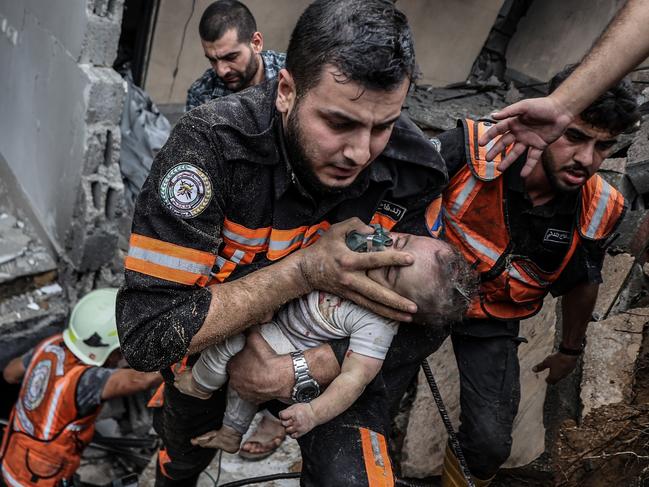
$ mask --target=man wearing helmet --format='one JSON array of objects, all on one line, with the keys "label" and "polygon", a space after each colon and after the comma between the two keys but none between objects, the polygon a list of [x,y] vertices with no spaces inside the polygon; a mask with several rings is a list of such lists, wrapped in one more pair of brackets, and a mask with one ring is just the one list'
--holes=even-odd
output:
[{"label": "man wearing helmet", "polygon": [[0,452],[2,459],[2,478],[8,486],[37,485],[43,487],[53,487],[61,485],[72,477],[79,465],[82,451],[92,441],[95,421],[105,400],[130,395],[153,387],[162,381],[159,373],[143,373],[128,369],[114,369],[121,358],[115,320],[116,289],[99,289],[88,294],[74,307],[68,326],[62,333],[47,338],[25,354],[12,360],[2,373],[8,383],[22,383],[19,396],[10,418]]}]

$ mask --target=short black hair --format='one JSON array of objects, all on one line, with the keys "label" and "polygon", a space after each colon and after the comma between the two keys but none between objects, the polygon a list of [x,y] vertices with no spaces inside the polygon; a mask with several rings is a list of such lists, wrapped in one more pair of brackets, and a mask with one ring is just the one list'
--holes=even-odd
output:
[{"label": "short black hair", "polygon": [[[583,121],[593,126],[616,134],[629,131],[634,128],[641,117],[636,99],[631,83],[628,79],[623,79],[600,96],[579,115]],[[571,64],[555,75],[549,82],[549,93],[553,92],[572,74],[579,64]]]},{"label": "short black hair", "polygon": [[243,4],[236,0],[218,0],[209,5],[204,12],[200,20],[199,27],[199,34],[201,39],[208,42],[212,42],[220,38],[229,30],[233,28],[236,29],[239,42],[248,42],[257,30],[256,22],[250,10]]},{"label": "short black hair", "polygon": [[329,63],[339,70],[338,82],[351,81],[357,82],[365,89],[390,91],[399,87],[405,79],[415,80],[417,71],[413,36],[406,17],[394,4],[392,0],[316,0],[303,12],[292,33],[287,52],[286,67],[295,81],[298,98],[319,82],[323,67]]}]

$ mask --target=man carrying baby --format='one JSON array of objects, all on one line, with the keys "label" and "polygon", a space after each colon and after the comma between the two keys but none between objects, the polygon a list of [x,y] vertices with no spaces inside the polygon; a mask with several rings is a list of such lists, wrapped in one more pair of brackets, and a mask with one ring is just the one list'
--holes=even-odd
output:
[{"label": "man carrying baby", "polygon": [[[349,347],[341,367],[341,373],[331,382],[323,393],[313,399],[294,397],[295,404],[279,413],[288,434],[296,438],[329,421],[350,407],[379,372],[394,336],[400,324],[376,314],[350,301],[322,291],[315,291],[285,305],[271,321],[258,328],[267,343],[279,354],[294,353],[334,340],[349,337]],[[408,267],[387,267],[368,271],[369,278],[416,302],[418,309],[412,324],[404,326],[423,326],[438,327],[445,322],[460,320],[468,307],[473,290],[477,285],[477,279],[462,256],[446,242],[427,237],[399,234],[385,235],[379,227],[374,235],[367,236],[369,240],[378,239],[381,247],[394,246],[413,255],[414,263]],[[245,343],[245,337],[241,333],[203,351],[201,357],[191,370],[177,375],[175,385],[182,393],[206,400],[227,381],[226,365],[230,358],[241,350]],[[242,437],[247,430],[257,410],[257,406],[240,398],[234,389],[230,388],[222,428],[192,440],[194,444],[204,447],[217,448],[233,453],[239,449]]]},{"label": "man carrying baby", "polygon": [[[440,190],[447,178],[440,154],[400,111],[416,69],[412,36],[407,20],[391,0],[318,0],[309,6],[296,25],[288,48],[286,65],[277,78],[185,113],[156,158],[136,205],[125,277],[116,306],[122,351],[134,369],[161,370],[166,382],[164,404],[154,415],[154,425],[164,444],[158,457],[157,486],[192,486],[213,457],[215,450],[191,445],[191,439],[221,427],[226,393],[217,390],[207,401],[182,394],[173,387],[174,371],[194,364],[200,351],[269,318],[282,304],[316,290],[328,291],[396,321],[409,322],[417,311],[416,304],[367,276],[367,270],[410,265],[414,258],[397,247],[380,252],[356,253],[347,248],[344,237],[353,230],[369,234],[368,222],[396,231],[429,236],[439,231]],[[351,408],[299,438],[303,458],[302,485],[368,486],[395,481],[385,443],[390,423],[390,411],[417,372],[418,365],[446,334],[421,326],[400,326],[381,371]],[[230,381],[268,399],[290,400],[294,388],[302,394],[313,380],[323,388],[338,375],[347,347],[347,339],[305,350],[303,360],[271,351],[259,359],[260,338],[253,331],[243,351],[232,360],[252,359],[240,369],[243,379],[230,370]]]}]

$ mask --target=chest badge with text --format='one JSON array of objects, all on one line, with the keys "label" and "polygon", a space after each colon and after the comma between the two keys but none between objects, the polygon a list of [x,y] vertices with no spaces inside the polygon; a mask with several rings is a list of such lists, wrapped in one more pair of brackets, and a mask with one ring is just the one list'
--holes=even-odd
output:
[{"label": "chest badge with text", "polygon": [[194,218],[204,211],[211,199],[212,195],[212,185],[210,180],[206,173],[194,165],[187,163],[181,163],[171,168],[165,175],[160,184],[159,192],[162,200],[166,207],[170,209],[174,214],[181,218],[186,219]]},{"label": "chest badge with text", "polygon": [[546,242],[562,244],[569,244],[571,240],[570,237],[570,233],[567,231],[549,228],[546,232],[543,241]]},{"label": "chest badge with text", "polygon": [[379,224],[387,231],[389,231],[402,219],[406,212],[406,208],[383,199],[379,204],[370,223],[373,224]]}]

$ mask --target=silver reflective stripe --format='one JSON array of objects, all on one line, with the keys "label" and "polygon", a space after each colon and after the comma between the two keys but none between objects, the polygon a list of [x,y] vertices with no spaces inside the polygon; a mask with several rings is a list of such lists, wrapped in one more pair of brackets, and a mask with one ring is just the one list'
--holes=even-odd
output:
[{"label": "silver reflective stripe", "polygon": [[[22,400],[18,400],[16,403],[17,416],[14,421],[14,429],[19,429],[15,427],[18,426],[25,432],[33,436],[35,435],[35,432],[33,424],[26,414],[23,405]],[[19,424],[15,423],[17,418],[19,420]]]},{"label": "silver reflective stripe", "polygon": [[45,351],[53,354],[57,356],[56,371],[56,375],[61,377],[64,373],[64,369],[65,353],[61,346],[55,345],[50,344],[45,347]]},{"label": "silver reflective stripe", "polygon": [[220,271],[226,263],[227,262],[228,262],[227,260],[220,256],[217,256],[216,263],[217,266]]},{"label": "silver reflective stripe", "polygon": [[279,251],[287,249],[296,243],[303,241],[304,237],[304,233],[300,233],[288,241],[271,240],[269,244],[269,250],[275,251]]},{"label": "silver reflective stripe", "polygon": [[383,467],[385,467],[385,461],[381,453],[380,449],[380,445],[378,435],[376,432],[369,430],[370,440],[375,461],[376,465]]},{"label": "silver reflective stripe", "polygon": [[224,237],[244,245],[253,246],[260,246],[266,244],[268,239],[266,237],[262,238],[247,238],[237,234],[225,228],[224,228],[222,232]]},{"label": "silver reflective stripe", "polygon": [[469,195],[473,190],[476,184],[477,180],[471,173],[470,178],[466,183],[464,187],[458,196],[453,203],[451,210],[452,214],[457,214],[462,207],[466,201]]},{"label": "silver reflective stripe", "polygon": [[230,260],[236,264],[239,264],[241,260],[245,255],[245,254],[246,253],[241,250],[236,250],[232,256]]},{"label": "silver reflective stripe", "polygon": [[489,180],[490,180],[494,179],[495,175],[495,162],[487,162],[486,165],[486,171],[485,178]]},{"label": "silver reflective stripe", "polygon": [[602,192],[597,203],[597,206],[587,230],[585,237],[593,239],[595,236],[599,227],[601,224],[609,198],[611,193],[611,189],[610,185],[602,180]]},{"label": "silver reflective stripe", "polygon": [[165,254],[132,246],[131,245],[128,256],[173,269],[184,271],[195,274],[205,275],[210,276],[211,266],[197,263],[184,259],[176,257],[171,257]]},{"label": "silver reflective stripe", "polygon": [[10,485],[13,487],[25,487],[14,479],[5,467],[4,463],[3,461],[2,470],[3,476],[4,478],[8,483]]},{"label": "silver reflective stripe", "polygon": [[58,404],[64,385],[66,385],[68,381],[66,380],[62,380],[56,385],[54,394],[48,412],[47,419],[45,427],[43,431],[43,440],[49,440],[51,427],[57,410]]},{"label": "silver reflective stripe", "polygon": [[475,239],[464,232],[457,223],[450,218],[447,219],[451,225],[460,235],[466,243],[472,247],[477,251],[493,260],[494,262],[498,260],[499,254],[494,251]]},{"label": "silver reflective stripe", "polygon": [[[529,283],[530,283],[530,281],[526,279],[519,273],[517,269],[512,266],[507,271],[510,276],[522,282]],[[536,282],[532,281],[532,283],[537,284]]]}]

